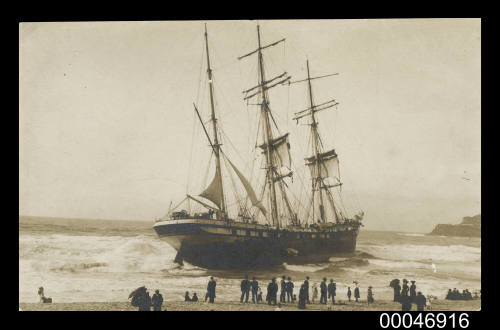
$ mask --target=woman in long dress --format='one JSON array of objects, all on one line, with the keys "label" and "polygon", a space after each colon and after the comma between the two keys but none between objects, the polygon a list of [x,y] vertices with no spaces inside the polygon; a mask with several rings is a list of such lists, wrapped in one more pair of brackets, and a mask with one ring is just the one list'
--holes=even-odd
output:
[{"label": "woman in long dress", "polygon": [[318,289],[316,284],[314,284],[313,287],[313,294],[312,301],[314,305],[316,298],[317,300],[318,294]]},{"label": "woman in long dress", "polygon": [[301,309],[306,309],[306,291],[305,286],[306,285],[302,284],[300,289],[299,291],[298,308]]}]

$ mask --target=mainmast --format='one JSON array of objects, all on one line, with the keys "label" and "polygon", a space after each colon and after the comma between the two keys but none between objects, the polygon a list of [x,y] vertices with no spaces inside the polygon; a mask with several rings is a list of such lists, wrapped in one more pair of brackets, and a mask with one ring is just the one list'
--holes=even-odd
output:
[{"label": "mainmast", "polygon": [[[266,81],[264,70],[264,63],[262,50],[275,45],[286,40],[282,39],[268,45],[262,46],[260,32],[260,26],[257,24],[258,49],[251,52],[238,58],[241,59],[251,55],[257,53],[258,57],[259,77],[258,85],[242,92],[246,94],[245,100],[257,95],[261,95],[260,111],[263,118],[263,124],[262,137],[264,145],[260,146],[264,151],[266,162],[266,184],[269,189],[269,195],[271,210],[271,218],[273,226],[280,227],[278,212],[275,183],[283,179],[283,176],[278,173],[277,168],[277,163],[272,155],[278,152],[289,149],[288,135],[286,135],[273,139],[270,116],[272,116],[269,106],[269,98],[266,91],[279,84],[282,84],[291,78],[286,72]],[[280,160],[281,166],[285,163],[289,164],[290,160]],[[251,95],[247,93],[254,91]],[[272,82],[275,82],[271,85],[268,85]]]},{"label": "mainmast", "polygon": [[220,190],[220,207],[221,213],[216,212],[217,219],[224,218],[226,217],[226,208],[224,194],[223,189],[221,168],[220,161],[220,146],[218,138],[217,123],[217,119],[215,115],[214,98],[213,86],[212,73],[210,62],[209,50],[208,43],[208,38],[207,29],[205,23],[205,41],[207,60],[207,70],[209,89],[210,100],[211,110],[211,118],[213,125],[213,135],[214,139],[213,148],[216,160],[216,176]]}]

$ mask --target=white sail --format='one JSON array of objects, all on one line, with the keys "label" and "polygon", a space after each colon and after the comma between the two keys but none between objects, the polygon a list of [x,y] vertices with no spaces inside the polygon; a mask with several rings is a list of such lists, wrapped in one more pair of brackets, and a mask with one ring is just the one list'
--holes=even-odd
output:
[{"label": "white sail", "polygon": [[318,177],[325,178],[332,178],[339,182],[340,182],[339,168],[339,164],[338,157],[333,148],[332,150],[319,154],[319,174],[318,171],[317,160],[316,156],[306,158],[306,164],[309,168],[311,175],[314,178]]},{"label": "white sail", "polygon": [[253,189],[248,181],[243,175],[227,157],[226,158],[230,164],[240,180],[244,187],[252,203],[252,205],[257,207],[261,210],[264,215],[267,213],[265,208],[262,204],[261,201],[258,200],[256,195]]},{"label": "white sail", "polygon": [[221,176],[220,172],[217,168],[215,174],[215,175],[212,181],[208,187],[201,193],[198,195],[205,198],[211,201],[215,204],[220,208],[221,208],[222,200],[222,188],[220,184],[221,180]]},{"label": "white sail", "polygon": [[[289,133],[288,133],[280,137],[273,139],[271,143],[272,147],[271,151],[274,158],[278,160],[280,167],[287,167],[289,170],[291,167],[291,157],[290,152]],[[259,146],[263,151],[263,153],[267,152],[267,144],[263,144]]]}]

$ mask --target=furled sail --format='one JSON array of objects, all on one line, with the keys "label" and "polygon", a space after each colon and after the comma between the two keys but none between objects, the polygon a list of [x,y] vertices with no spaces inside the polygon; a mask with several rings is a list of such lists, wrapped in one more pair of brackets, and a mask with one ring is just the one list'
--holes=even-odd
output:
[{"label": "furled sail", "polygon": [[319,169],[320,172],[318,174],[317,158],[314,156],[305,159],[306,161],[306,165],[308,166],[311,173],[311,177],[316,178],[316,177],[327,178],[331,178],[336,179],[336,181],[340,182],[339,167],[338,155],[336,153],[334,149],[319,154],[319,160],[320,164]]},{"label": "furled sail", "polygon": [[262,205],[261,201],[258,200],[256,195],[253,189],[248,181],[243,175],[235,166],[230,160],[226,158],[230,164],[240,180],[244,187],[252,203],[252,205],[257,207],[261,210],[264,215],[266,215],[266,210],[264,206]]},{"label": "furled sail", "polygon": [[[281,167],[286,167],[290,169],[291,167],[290,142],[289,144],[289,133],[288,133],[280,137],[273,139],[271,143],[272,146],[271,151],[274,157],[277,158]],[[267,152],[267,144],[263,144],[259,146],[263,151],[264,153]]]},{"label": "furled sail", "polygon": [[215,175],[211,183],[210,184],[199,196],[203,197],[211,201],[215,204],[220,208],[221,208],[222,200],[221,201],[222,195],[222,188],[220,185],[221,179],[221,175],[220,170],[216,169]]}]

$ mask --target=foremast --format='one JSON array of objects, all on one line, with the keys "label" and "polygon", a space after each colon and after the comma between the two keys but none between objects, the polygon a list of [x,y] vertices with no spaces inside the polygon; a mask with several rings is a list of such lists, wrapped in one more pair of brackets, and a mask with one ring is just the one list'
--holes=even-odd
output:
[{"label": "foremast", "polygon": [[217,124],[217,119],[215,115],[214,98],[213,83],[212,76],[212,72],[210,62],[209,50],[208,43],[208,36],[206,24],[205,25],[205,42],[207,65],[207,73],[208,79],[210,100],[211,112],[211,117],[213,129],[213,139],[214,137],[213,150],[215,155],[216,173],[219,173],[214,177],[218,180],[218,184],[220,188],[220,214],[218,211],[216,214],[217,219],[224,218],[226,215],[226,209],[224,193],[222,180],[220,156],[220,145],[218,137]]}]

